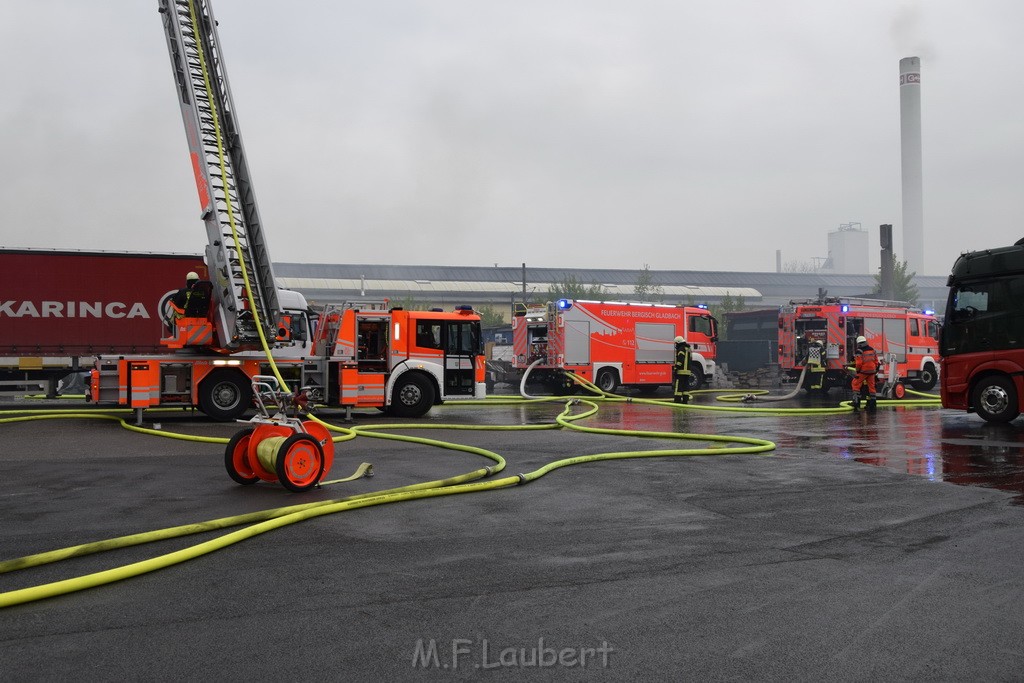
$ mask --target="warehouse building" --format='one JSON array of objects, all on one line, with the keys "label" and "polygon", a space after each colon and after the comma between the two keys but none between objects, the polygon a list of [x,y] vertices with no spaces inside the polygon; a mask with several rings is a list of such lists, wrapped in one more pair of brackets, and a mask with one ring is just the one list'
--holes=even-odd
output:
[{"label": "warehouse building", "polygon": [[[875,276],[869,275],[825,273],[696,271],[613,269],[453,266],[410,266],[359,264],[320,264],[276,263],[274,267],[279,285],[302,293],[312,302],[319,304],[335,302],[385,298],[424,307],[449,307],[460,304],[487,305],[509,314],[517,302],[547,302],[551,288],[568,281],[591,287],[599,284],[607,300],[636,301],[635,288],[646,277],[659,292],[659,300],[669,304],[720,304],[724,298],[742,298],[745,307],[759,309],[776,307],[795,299],[813,299],[823,292],[832,297],[864,297],[875,288]],[[917,276],[913,280],[919,291],[918,304],[923,308],[943,310],[947,292],[945,276]]]}]

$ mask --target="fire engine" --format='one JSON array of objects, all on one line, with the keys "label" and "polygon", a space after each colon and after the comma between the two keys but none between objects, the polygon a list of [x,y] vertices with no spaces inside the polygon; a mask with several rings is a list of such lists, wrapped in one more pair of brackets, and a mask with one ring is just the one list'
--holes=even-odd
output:
[{"label": "fire engine", "polygon": [[780,308],[778,327],[778,351],[780,368],[792,382],[797,380],[808,361],[809,351],[813,345],[823,350],[825,356],[820,359],[824,372],[823,379],[806,373],[804,384],[809,391],[813,386],[824,393],[833,387],[848,386],[850,377],[847,367],[854,364],[856,337],[864,336],[883,362],[895,361],[898,376],[909,381],[915,389],[926,391],[934,387],[939,376],[938,326],[934,313],[891,302],[866,299],[822,297],[816,300],[793,301]]},{"label": "fire engine", "polygon": [[715,369],[717,322],[705,308],[644,303],[609,302],[562,299],[518,312],[513,320],[513,364],[520,371],[529,369],[532,377],[558,391],[569,386],[563,373],[572,372],[595,384],[604,391],[613,392],[621,385],[636,387],[648,391],[671,385],[675,338],[680,335],[690,344],[692,352],[689,390],[695,389],[712,379]]},{"label": "fire engine", "polygon": [[383,301],[326,307],[315,320],[302,294],[276,287],[269,251],[257,206],[209,0],[159,0],[175,85],[207,235],[206,262],[209,278],[194,285],[183,317],[176,319],[167,314],[167,297],[161,302],[166,326],[162,344],[170,350],[166,355],[99,356],[91,373],[89,399],[98,403],[132,407],[140,421],[142,409],[158,406],[197,406],[211,418],[235,420],[253,404],[252,378],[269,374],[263,347],[269,346],[285,380],[296,387],[309,387],[313,399],[341,408],[377,407],[399,416],[420,416],[445,399],[484,397],[485,385],[479,317],[468,306],[449,312],[388,309]]}]

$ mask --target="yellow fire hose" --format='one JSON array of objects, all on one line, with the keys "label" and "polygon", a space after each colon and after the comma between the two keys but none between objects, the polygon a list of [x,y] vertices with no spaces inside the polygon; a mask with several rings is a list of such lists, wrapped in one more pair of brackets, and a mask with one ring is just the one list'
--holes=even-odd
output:
[{"label": "yellow fire hose", "polygon": [[[187,548],[116,568],[51,583],[0,593],[0,607],[7,607],[107,584],[181,563],[271,530],[319,516],[390,503],[504,488],[533,481],[555,469],[584,463],[626,458],[763,453],[775,449],[772,442],[748,437],[650,432],[583,427],[573,423],[593,415],[599,410],[596,400],[576,399],[569,402],[553,424],[517,426],[407,425],[378,425],[343,430],[347,439],[356,435],[405,441],[476,454],[493,460],[496,464],[454,477],[340,499],[280,508],[104,540],[0,562],[0,574],[103,551],[248,524],[249,526]],[[379,432],[391,428],[414,429],[432,428],[494,430],[567,428],[591,433],[676,439],[716,443],[714,447],[612,452],[560,459],[528,473],[477,482],[505,468],[505,458],[486,449],[411,436]],[[163,431],[134,428],[120,417],[105,415],[102,419],[119,420],[127,429],[171,437]],[[4,418],[5,422],[30,419],[52,419],[63,414]],[[589,409],[571,416],[573,406],[583,404]],[[208,437],[189,437],[193,440],[220,442],[227,440]],[[74,413],[63,417],[102,417],[97,415]],[[740,446],[717,445],[732,443]]]},{"label": "yellow fire hose", "polygon": [[[738,413],[768,415],[837,414],[854,411],[851,401],[843,401],[834,407],[796,408],[774,407],[726,406],[692,403],[681,404],[670,401],[622,396],[605,392],[584,378],[574,373],[566,373],[569,377],[589,391],[608,401],[657,405],[683,410]],[[936,407],[940,405],[939,397],[912,391],[907,392],[924,397],[920,399],[886,400],[877,400],[878,407]],[[718,399],[740,401],[745,394],[734,394],[734,389],[706,389],[687,392],[689,395],[727,392]]]}]

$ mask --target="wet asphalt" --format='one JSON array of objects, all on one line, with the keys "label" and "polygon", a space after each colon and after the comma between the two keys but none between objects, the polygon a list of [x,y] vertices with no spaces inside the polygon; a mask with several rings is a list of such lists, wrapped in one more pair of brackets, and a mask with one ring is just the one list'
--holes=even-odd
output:
[{"label": "wet asphalt", "polygon": [[[739,435],[772,440],[778,447],[771,453],[621,460],[561,468],[525,486],[385,505],[326,516],[285,527],[155,573],[0,611],[0,673],[4,680],[476,680],[480,679],[607,680],[1019,680],[1024,666],[1021,560],[1024,556],[1024,417],[1007,425],[988,425],[975,416],[933,408],[881,408],[874,413],[770,416],[678,410],[634,404],[605,405],[586,425],[620,429]],[[345,476],[363,461],[373,463],[376,476],[296,495],[272,484],[239,487],[227,477],[221,445],[152,437],[124,430],[112,421],[73,419],[0,424],[0,560],[130,534],[456,475],[488,463],[476,455],[366,437],[340,445],[332,477]],[[402,432],[488,448],[508,459],[507,473],[527,472],[559,458],[592,453],[675,447],[677,443],[567,431],[439,431]],[[217,532],[104,553],[0,575],[0,592],[33,586],[136,562],[219,536]],[[425,421],[437,424],[550,424],[560,405],[446,406],[433,410]],[[189,415],[145,416],[166,431],[227,438],[238,429]],[[355,424],[391,422],[375,413],[357,414]],[[778,406],[811,406],[804,397]]]}]

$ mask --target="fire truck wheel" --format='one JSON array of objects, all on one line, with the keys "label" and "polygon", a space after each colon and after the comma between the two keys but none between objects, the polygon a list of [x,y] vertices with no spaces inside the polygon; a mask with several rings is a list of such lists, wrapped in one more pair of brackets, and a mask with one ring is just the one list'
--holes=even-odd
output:
[{"label": "fire truck wheel", "polygon": [[919,374],[917,378],[913,383],[914,389],[921,391],[930,391],[937,384],[937,372],[934,364],[928,363]]},{"label": "fire truck wheel", "polygon": [[616,371],[609,368],[600,370],[596,378],[595,385],[604,392],[611,393],[615,391],[618,387],[618,377]]},{"label": "fire truck wheel", "polygon": [[432,383],[420,373],[414,372],[408,372],[401,376],[394,386],[391,400],[390,413],[398,417],[419,417],[427,413],[435,401],[435,393]]},{"label": "fire truck wheel", "polygon": [[249,407],[252,401],[252,392],[251,385],[241,373],[233,370],[222,369],[210,373],[199,386],[199,407],[207,416],[219,421],[232,421],[241,416]]},{"label": "fire truck wheel", "polygon": [[250,428],[236,433],[227,444],[225,452],[225,467],[232,480],[239,484],[250,485],[260,480],[249,464],[248,453],[248,448],[254,429]]},{"label": "fire truck wheel", "polygon": [[1012,381],[1008,377],[1001,375],[989,375],[978,381],[972,393],[972,405],[978,415],[987,421],[994,422],[1009,422],[1019,415],[1017,392]]},{"label": "fire truck wheel", "polygon": [[325,462],[323,451],[317,439],[305,433],[291,435],[279,447],[275,463],[275,468],[280,484],[292,492],[302,492],[310,489],[318,483],[324,472]]},{"label": "fire truck wheel", "polygon": [[704,383],[704,373],[703,368],[699,365],[695,364],[690,367],[691,373],[688,378],[686,389],[688,391],[698,390]]}]

